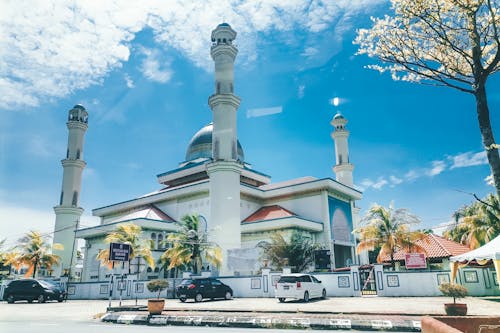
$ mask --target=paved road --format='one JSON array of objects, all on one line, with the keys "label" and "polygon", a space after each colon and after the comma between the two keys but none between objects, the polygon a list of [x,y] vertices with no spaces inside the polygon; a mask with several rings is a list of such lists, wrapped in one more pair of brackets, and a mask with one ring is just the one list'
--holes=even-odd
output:
[{"label": "paved road", "polygon": [[[165,327],[140,326],[128,325],[81,323],[47,323],[41,322],[19,323],[4,323],[0,322],[0,332],[5,333],[68,333],[68,331],[75,333],[132,333],[143,332],[152,333],[165,332]],[[247,333],[282,333],[284,330],[264,329],[253,329],[205,327],[177,326],[172,330],[176,333],[240,333],[243,332]],[[293,333],[311,333],[311,330],[293,330]],[[352,331],[336,331],[329,332],[342,333],[352,333]],[[355,331],[359,333],[363,333],[363,331]]]}]

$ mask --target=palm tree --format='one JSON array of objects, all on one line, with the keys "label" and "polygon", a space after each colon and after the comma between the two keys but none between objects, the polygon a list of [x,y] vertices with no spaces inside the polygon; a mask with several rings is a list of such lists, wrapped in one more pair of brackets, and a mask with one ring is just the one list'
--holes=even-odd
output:
[{"label": "palm tree", "polygon": [[60,260],[59,256],[51,253],[52,249],[62,250],[63,248],[61,244],[54,244],[51,246],[47,241],[46,236],[44,236],[38,232],[34,231],[30,231],[23,237],[19,240],[17,248],[19,249],[19,255],[11,260],[17,260],[17,264],[27,265],[28,269],[25,275],[26,277],[30,276],[35,277],[39,266],[43,266],[49,270],[55,265],[59,264]]},{"label": "palm tree", "polygon": [[320,249],[320,245],[313,242],[312,239],[302,232],[294,230],[291,235],[289,243],[285,239],[281,233],[274,233],[271,237],[271,243],[263,243],[259,246],[263,251],[263,257],[269,260],[274,268],[280,270],[285,266],[290,266],[293,272],[304,272],[310,265],[314,263],[314,254],[316,250]]},{"label": "palm tree", "polygon": [[408,252],[421,252],[425,253],[424,249],[415,242],[418,240],[423,240],[426,236],[425,232],[417,231],[410,231],[409,225],[420,222],[418,218],[405,209],[394,209],[391,203],[388,209],[382,206],[375,204],[369,210],[362,220],[366,225],[356,229],[352,232],[359,233],[360,238],[360,242],[357,247],[358,252],[366,250],[371,251],[377,248],[380,248],[377,258],[377,262],[382,262],[385,257],[390,257],[392,267],[394,270],[394,254],[399,250],[404,250]]},{"label": "palm tree", "polygon": [[461,208],[453,214],[456,223],[453,228],[445,232],[445,237],[469,246],[472,249],[478,248],[493,239],[500,234],[500,202],[498,196],[490,194],[485,198],[475,202],[470,205]]},{"label": "palm tree", "polygon": [[[105,241],[107,243],[117,243],[128,244],[131,248],[131,252],[129,256],[129,270],[130,268],[130,262],[135,258],[143,258],[150,267],[155,268],[155,262],[151,250],[153,246],[151,240],[146,240],[141,237],[142,228],[134,223],[119,224],[115,230],[107,234]],[[109,249],[103,249],[98,253],[97,258],[103,264],[111,268],[112,262],[109,261]]]},{"label": "palm tree", "polygon": [[171,245],[162,255],[160,259],[163,264],[167,269],[182,268],[192,269],[193,273],[197,274],[202,265],[203,259],[218,268],[222,261],[222,252],[220,247],[206,242],[206,235],[200,231],[200,220],[199,215],[195,214],[183,216],[180,222],[177,222],[179,230],[168,235],[165,241]]}]

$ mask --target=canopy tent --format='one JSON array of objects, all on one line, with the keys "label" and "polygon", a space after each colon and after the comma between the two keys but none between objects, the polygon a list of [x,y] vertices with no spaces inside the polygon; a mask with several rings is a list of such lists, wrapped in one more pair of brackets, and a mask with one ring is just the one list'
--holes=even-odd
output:
[{"label": "canopy tent", "polygon": [[450,257],[450,264],[452,272],[452,281],[455,281],[456,275],[459,265],[466,265],[472,261],[475,261],[478,265],[483,265],[487,264],[491,259],[494,264],[496,272],[497,280],[500,286],[500,235],[481,247],[465,253],[460,255]]}]

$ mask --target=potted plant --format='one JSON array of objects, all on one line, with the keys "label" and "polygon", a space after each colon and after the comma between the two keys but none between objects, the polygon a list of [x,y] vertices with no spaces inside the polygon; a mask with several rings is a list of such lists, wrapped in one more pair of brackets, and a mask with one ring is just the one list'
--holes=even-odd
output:
[{"label": "potted plant", "polygon": [[467,288],[461,285],[454,283],[444,283],[439,286],[439,290],[444,294],[442,295],[448,296],[453,298],[453,303],[445,303],[445,310],[447,315],[465,316],[467,313],[467,304],[463,303],[456,303],[456,299],[464,298],[468,293]]},{"label": "potted plant", "polygon": [[164,308],[165,300],[160,298],[160,293],[168,287],[168,281],[161,279],[155,279],[157,280],[152,280],[147,283],[147,289],[151,292],[158,292],[157,299],[148,299],[148,310],[151,315],[157,314],[161,314]]}]

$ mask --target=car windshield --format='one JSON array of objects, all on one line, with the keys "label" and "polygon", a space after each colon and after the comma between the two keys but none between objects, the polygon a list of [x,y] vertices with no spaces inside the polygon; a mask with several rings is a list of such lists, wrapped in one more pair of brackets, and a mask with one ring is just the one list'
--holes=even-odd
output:
[{"label": "car windshield", "polygon": [[189,285],[193,283],[193,280],[186,279],[188,280],[182,280],[181,285]]},{"label": "car windshield", "polygon": [[39,280],[41,281],[37,281],[45,288],[48,288],[53,289],[54,287],[58,287],[55,284],[51,283],[47,282],[49,281]]}]

